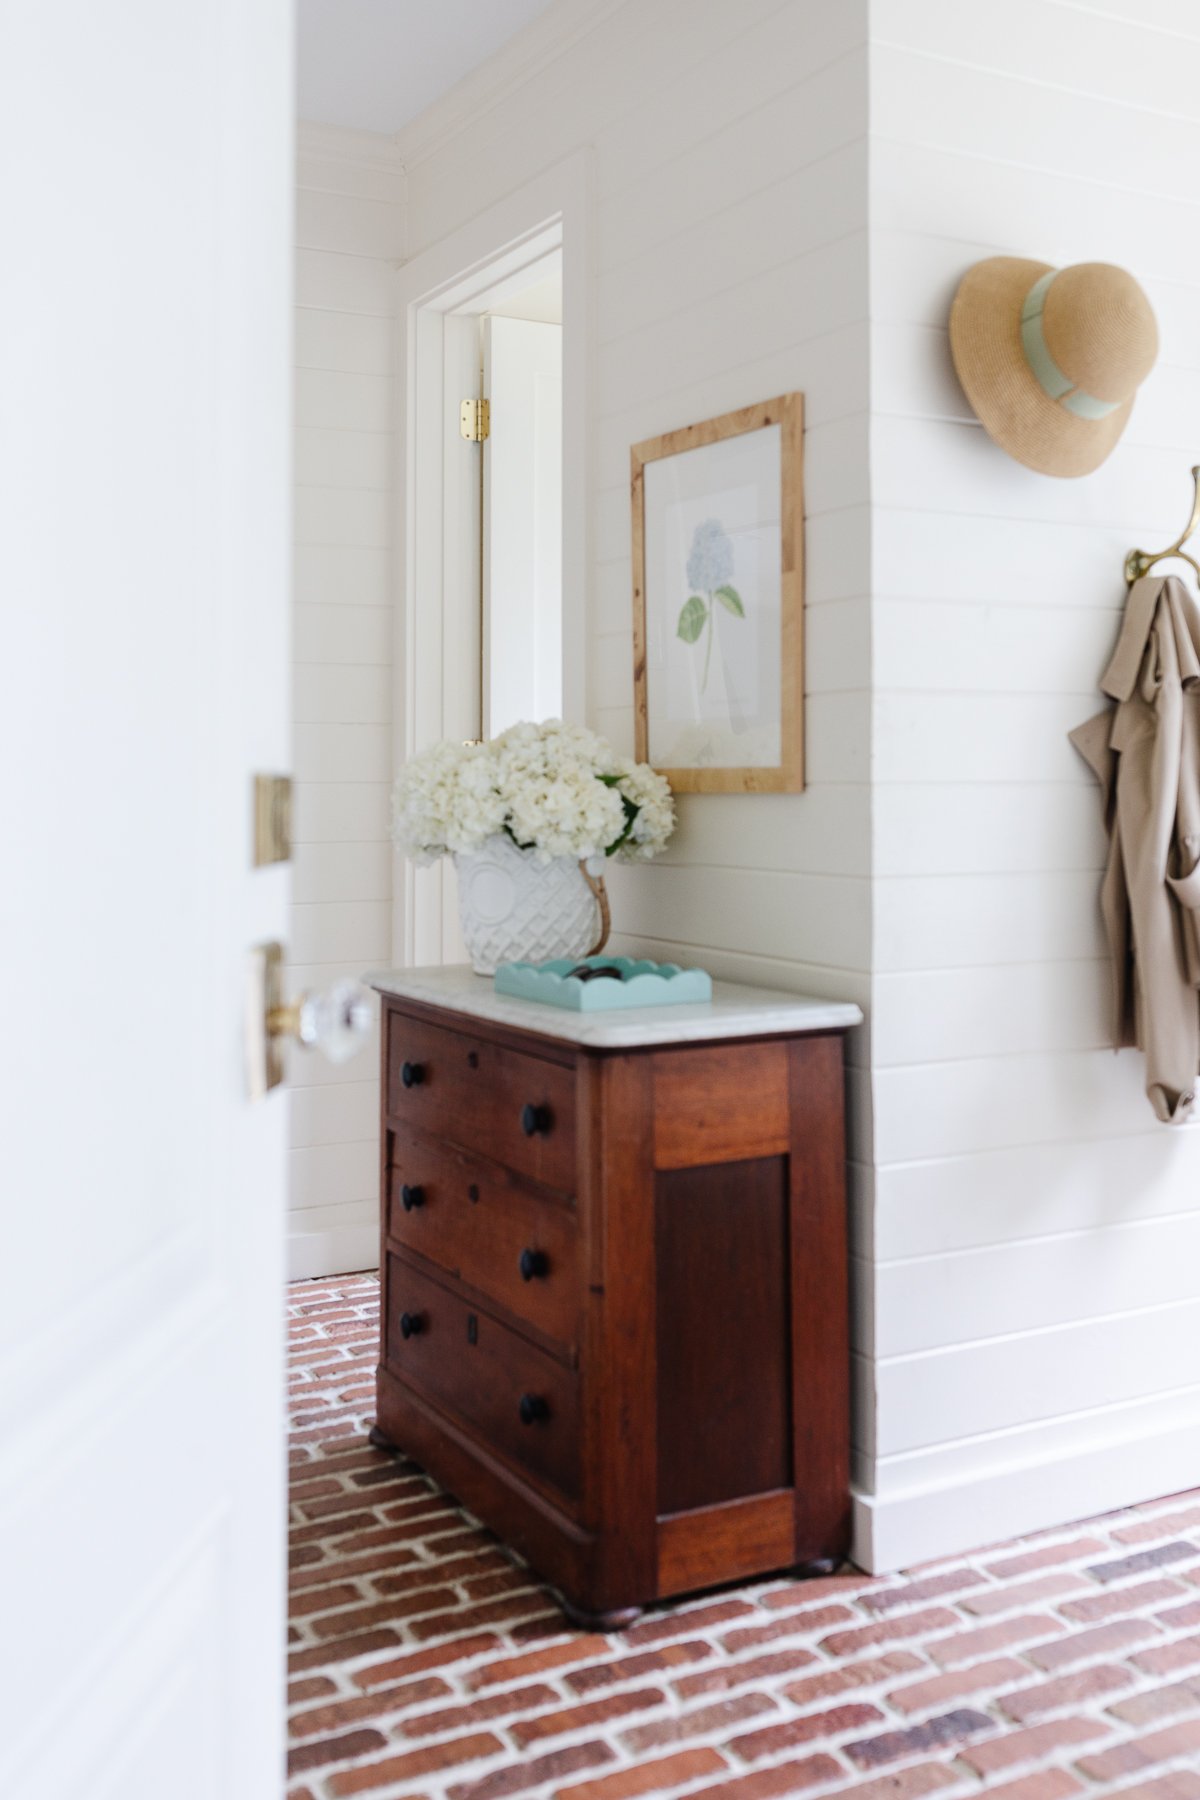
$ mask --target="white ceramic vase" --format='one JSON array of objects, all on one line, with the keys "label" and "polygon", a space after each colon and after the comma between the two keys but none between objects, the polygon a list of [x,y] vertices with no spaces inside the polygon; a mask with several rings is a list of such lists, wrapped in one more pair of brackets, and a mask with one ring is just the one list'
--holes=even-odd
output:
[{"label": "white ceramic vase", "polygon": [[599,951],[607,937],[608,916],[602,878],[590,881],[581,863],[565,857],[542,863],[532,850],[521,850],[505,834],[491,836],[476,852],[457,854],[454,859],[458,877],[460,918],[464,939],[476,973],[491,976],[502,963],[513,961],[540,961],[554,957],[578,958]]}]

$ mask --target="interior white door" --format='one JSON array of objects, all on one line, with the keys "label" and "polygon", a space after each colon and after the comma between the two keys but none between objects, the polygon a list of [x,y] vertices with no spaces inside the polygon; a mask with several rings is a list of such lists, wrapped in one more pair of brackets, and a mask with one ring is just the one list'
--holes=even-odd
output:
[{"label": "interior white door", "polygon": [[483,547],[484,736],[491,737],[518,720],[561,717],[563,702],[562,565],[562,326],[489,316],[484,328],[484,392],[490,400],[491,428],[483,450]]},{"label": "interior white door", "polygon": [[248,1105],[241,1061],[245,951],[284,930],[287,870],[250,870],[251,771],[286,769],[291,7],[286,0],[49,0],[0,10],[0,209],[6,268],[0,292],[0,593],[0,722],[4,775],[0,1181],[5,1229],[0,1271],[0,1534],[5,1564],[0,1793],[27,1800],[268,1800],[281,1790],[283,1096]]}]

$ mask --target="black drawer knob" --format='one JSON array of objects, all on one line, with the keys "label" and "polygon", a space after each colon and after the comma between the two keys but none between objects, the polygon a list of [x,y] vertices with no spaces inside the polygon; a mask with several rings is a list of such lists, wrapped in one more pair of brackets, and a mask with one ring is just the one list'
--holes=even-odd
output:
[{"label": "black drawer knob", "polygon": [[520,1273],[524,1281],[529,1282],[536,1278],[543,1278],[549,1273],[549,1260],[545,1252],[530,1248],[524,1248],[520,1256],[519,1263]]},{"label": "black drawer knob", "polygon": [[521,1115],[521,1126],[525,1135],[529,1137],[540,1134],[546,1134],[551,1130],[552,1116],[549,1106],[529,1104],[524,1105]]},{"label": "black drawer knob", "polygon": [[402,1084],[407,1088],[421,1085],[425,1078],[425,1070],[423,1065],[406,1061],[402,1064],[401,1073]]},{"label": "black drawer knob", "polygon": [[524,1393],[519,1400],[519,1414],[521,1422],[527,1426],[547,1420],[549,1416],[549,1407],[545,1399],[540,1396]]},{"label": "black drawer knob", "polygon": [[425,1201],[424,1189],[420,1185],[412,1186],[404,1183],[401,1188],[401,1196],[403,1208],[407,1212],[422,1207]]},{"label": "black drawer knob", "polygon": [[425,1328],[422,1315],[405,1312],[401,1315],[400,1324],[402,1337],[406,1340],[421,1333]]}]

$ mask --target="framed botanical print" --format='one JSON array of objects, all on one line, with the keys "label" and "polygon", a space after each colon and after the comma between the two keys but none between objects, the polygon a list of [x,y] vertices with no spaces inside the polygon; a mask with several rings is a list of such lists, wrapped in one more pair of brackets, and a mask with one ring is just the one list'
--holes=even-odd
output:
[{"label": "framed botanical print", "polygon": [[650,762],[680,792],[793,792],[803,789],[803,395],[792,393],[648,440],[632,448],[635,717],[637,759]]}]

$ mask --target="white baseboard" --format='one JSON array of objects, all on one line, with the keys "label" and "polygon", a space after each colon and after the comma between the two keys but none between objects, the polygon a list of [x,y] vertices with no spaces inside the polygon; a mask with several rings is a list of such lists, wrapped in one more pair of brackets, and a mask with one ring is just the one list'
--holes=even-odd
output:
[{"label": "white baseboard", "polygon": [[372,1224],[348,1225],[317,1231],[291,1231],[288,1240],[288,1281],[302,1280],[377,1269],[379,1259],[379,1225]]},{"label": "white baseboard", "polygon": [[1086,1446],[1073,1445],[1061,1455],[997,1468],[967,1471],[960,1478],[885,1495],[854,1492],[853,1561],[871,1573],[887,1573],[1060,1526],[1200,1486],[1200,1429],[1195,1417],[1146,1433],[1131,1432]]}]

